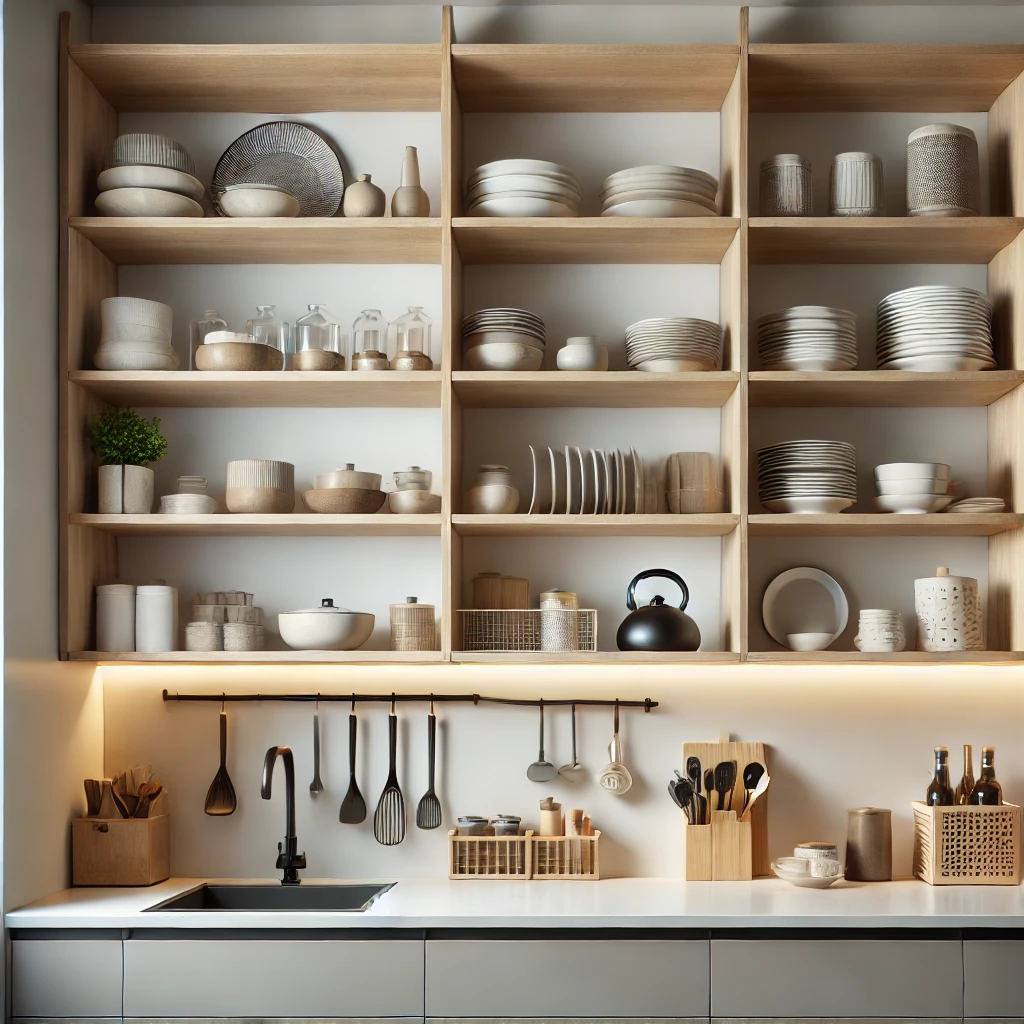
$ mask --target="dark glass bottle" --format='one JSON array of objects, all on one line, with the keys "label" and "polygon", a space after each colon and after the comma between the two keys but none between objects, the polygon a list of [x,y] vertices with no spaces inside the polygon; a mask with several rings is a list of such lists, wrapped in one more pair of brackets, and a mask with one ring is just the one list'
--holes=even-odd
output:
[{"label": "dark glass bottle", "polygon": [[934,748],[935,758],[934,777],[926,792],[925,803],[931,806],[948,806],[954,804],[954,796],[949,782],[948,759],[948,748],[939,746]]},{"label": "dark glass bottle", "polygon": [[971,744],[963,744],[964,769],[963,775],[957,787],[955,795],[955,802],[959,805],[967,804],[975,785],[975,779],[973,771],[973,753]]},{"label": "dark glass bottle", "polygon": [[1000,783],[996,781],[994,765],[994,747],[983,747],[982,754],[982,764],[980,776],[971,793],[968,802],[975,805],[986,805],[993,806],[1002,804],[1002,792]]}]

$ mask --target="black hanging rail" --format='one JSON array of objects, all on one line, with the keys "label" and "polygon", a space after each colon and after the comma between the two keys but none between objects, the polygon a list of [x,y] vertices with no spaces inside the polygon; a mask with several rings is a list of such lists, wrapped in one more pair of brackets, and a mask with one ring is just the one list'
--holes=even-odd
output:
[{"label": "black hanging rail", "polygon": [[647,698],[643,700],[593,699],[560,699],[556,700],[491,697],[478,694],[360,694],[314,693],[292,694],[172,694],[163,689],[163,701],[193,702],[197,701],[218,702],[294,702],[383,703],[402,702],[441,703],[448,702],[481,704],[488,703],[533,707],[548,706],[598,706],[642,708],[646,713],[659,706],[657,702]]}]

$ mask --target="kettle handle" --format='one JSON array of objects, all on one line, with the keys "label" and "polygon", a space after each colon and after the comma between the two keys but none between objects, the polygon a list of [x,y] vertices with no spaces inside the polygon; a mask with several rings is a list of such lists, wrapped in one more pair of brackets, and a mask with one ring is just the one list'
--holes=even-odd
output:
[{"label": "kettle handle", "polygon": [[682,600],[678,608],[682,611],[687,607],[689,599],[689,591],[683,579],[676,573],[670,570],[660,569],[650,569],[637,574],[628,586],[626,606],[629,611],[636,611],[635,588],[637,583],[645,579],[654,577],[667,579],[675,583],[681,591]]}]

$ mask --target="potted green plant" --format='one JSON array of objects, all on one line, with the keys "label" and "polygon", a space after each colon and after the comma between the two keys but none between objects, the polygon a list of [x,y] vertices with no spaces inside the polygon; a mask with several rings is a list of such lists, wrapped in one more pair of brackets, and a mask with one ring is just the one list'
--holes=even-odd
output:
[{"label": "potted green plant", "polygon": [[154,496],[154,472],[147,465],[159,461],[167,450],[167,441],[159,431],[160,419],[154,418],[151,424],[131,408],[106,407],[96,418],[87,432],[90,447],[100,458],[98,508],[99,513],[151,513]]}]

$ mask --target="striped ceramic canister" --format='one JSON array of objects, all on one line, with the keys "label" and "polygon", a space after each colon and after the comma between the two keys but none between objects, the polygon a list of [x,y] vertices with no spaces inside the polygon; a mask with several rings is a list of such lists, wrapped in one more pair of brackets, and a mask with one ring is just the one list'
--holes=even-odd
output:
[{"label": "striped ceramic canister", "polygon": [[881,159],[873,154],[860,152],[838,153],[834,158],[831,174],[830,203],[830,213],[834,216],[884,216],[883,168]]}]

